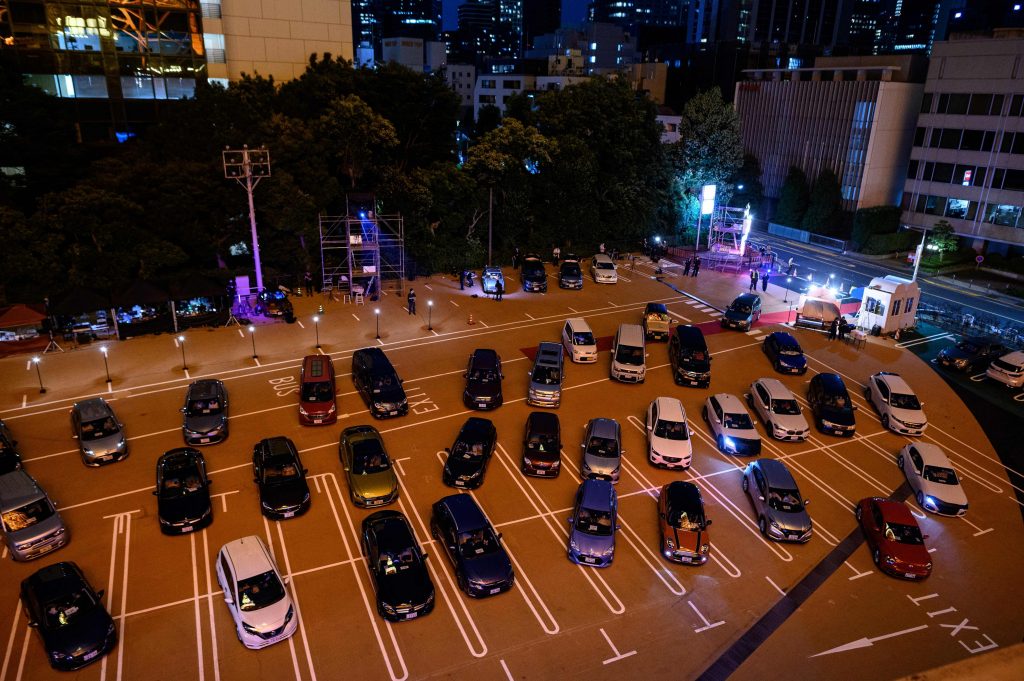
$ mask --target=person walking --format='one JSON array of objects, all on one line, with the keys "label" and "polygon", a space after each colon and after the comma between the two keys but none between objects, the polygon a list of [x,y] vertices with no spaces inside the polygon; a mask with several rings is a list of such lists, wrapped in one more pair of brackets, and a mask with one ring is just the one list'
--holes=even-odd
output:
[{"label": "person walking", "polygon": [[407,296],[408,310],[408,315],[416,315],[416,294],[413,288],[410,288]]},{"label": "person walking", "polygon": [[560,248],[556,245],[552,251],[552,259],[554,266],[558,267],[561,252]]},{"label": "person walking", "polygon": [[687,258],[684,263],[684,267],[683,274],[684,277],[689,276],[690,271],[691,267],[691,258]]},{"label": "person walking", "polygon": [[693,264],[692,277],[697,277],[701,264],[701,260],[700,256],[695,256]]},{"label": "person walking", "polygon": [[761,277],[762,292],[763,290],[766,294],[770,276],[770,271],[766,270]]},{"label": "person walking", "polygon": [[304,286],[306,290],[306,296],[308,297],[313,295],[313,279],[310,271],[306,271],[304,277]]},{"label": "person walking", "polygon": [[831,341],[836,339],[838,333],[839,325],[839,318],[834,318],[830,325],[828,333],[828,340]]},{"label": "person walking", "polygon": [[503,298],[504,288],[502,283],[499,279],[495,285],[495,301],[501,302]]},{"label": "person walking", "polygon": [[755,269],[751,269],[750,274],[750,280],[749,291],[753,292],[756,290],[758,279],[758,271]]}]

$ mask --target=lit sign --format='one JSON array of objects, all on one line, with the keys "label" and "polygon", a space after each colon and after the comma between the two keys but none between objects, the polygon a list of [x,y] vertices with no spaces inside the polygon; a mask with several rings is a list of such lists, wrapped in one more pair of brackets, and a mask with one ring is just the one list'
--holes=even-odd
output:
[{"label": "lit sign", "polygon": [[971,182],[972,174],[972,170],[969,169],[964,171],[962,183],[963,186],[970,186]]},{"label": "lit sign", "polygon": [[711,215],[714,211],[714,204],[716,193],[716,184],[703,185],[701,199],[701,215]]}]

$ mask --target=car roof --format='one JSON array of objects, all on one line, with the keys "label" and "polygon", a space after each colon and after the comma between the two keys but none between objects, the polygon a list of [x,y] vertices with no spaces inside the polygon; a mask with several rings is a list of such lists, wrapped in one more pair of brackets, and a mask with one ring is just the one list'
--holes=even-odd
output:
[{"label": "car roof", "polygon": [[488,419],[479,417],[469,417],[462,426],[460,430],[460,435],[465,434],[484,434],[488,435],[495,431],[493,422]]},{"label": "car roof", "polygon": [[660,396],[655,399],[658,409],[660,417],[671,421],[681,421],[685,419],[685,411],[680,400],[673,397]]},{"label": "car roof", "polygon": [[658,312],[663,313],[667,313],[667,309],[665,305],[661,303],[654,303],[650,302],[646,304],[645,313]]},{"label": "car roof", "polygon": [[560,359],[562,355],[562,347],[561,343],[547,342],[541,342],[538,346],[536,360],[537,363],[548,365],[558,365]]},{"label": "car roof", "polygon": [[63,594],[72,586],[80,586],[84,578],[79,567],[73,562],[59,562],[44,567],[36,571],[23,581],[23,586],[26,585],[34,591],[40,602],[44,603],[59,595]]},{"label": "car roof", "polygon": [[916,441],[909,445],[916,449],[925,465],[940,467],[952,468],[952,465],[944,451],[937,445],[925,442]]},{"label": "car roof", "polygon": [[600,261],[605,262],[603,261],[611,262],[611,259],[609,255],[601,253],[597,253],[593,257],[595,261]]},{"label": "car roof", "polygon": [[712,396],[717,399],[717,400],[724,411],[728,413],[747,413],[741,401],[734,395],[726,393],[719,393]]},{"label": "car roof", "polygon": [[527,426],[530,432],[555,435],[558,434],[560,427],[559,420],[556,414],[549,412],[534,411],[529,414],[527,422]]},{"label": "car roof", "polygon": [[914,394],[914,392],[906,382],[899,374],[887,372],[879,372],[875,376],[887,384],[891,391],[901,394]]},{"label": "car roof", "polygon": [[490,524],[479,506],[470,494],[453,494],[440,499],[437,504],[445,507],[449,510],[457,532],[466,532],[490,526]]},{"label": "car roof", "polygon": [[303,360],[303,380],[307,381],[316,380],[324,381],[331,379],[330,370],[333,361],[327,355],[306,355]]},{"label": "car roof", "polygon": [[588,432],[593,436],[609,439],[615,439],[619,431],[619,425],[614,419],[606,418],[594,418],[589,421],[588,426]]},{"label": "car roof", "polygon": [[290,456],[297,452],[291,440],[285,436],[276,436],[261,440],[260,444],[268,456],[282,456],[280,455]]},{"label": "car roof", "polygon": [[275,568],[261,539],[256,534],[234,540],[224,545],[221,551],[227,554],[235,573],[235,579],[240,580],[261,574]]},{"label": "car roof", "polygon": [[1024,365],[1024,351],[1013,351],[998,358],[1005,362],[1020,366],[1020,365]]},{"label": "car roof", "polygon": [[754,462],[761,470],[770,487],[789,489],[796,489],[797,485],[791,474],[783,462],[773,459],[759,459]]},{"label": "car roof", "polygon": [[838,374],[830,373],[821,373],[816,375],[812,378],[812,382],[816,382],[821,383],[823,388],[830,391],[837,391],[841,390],[845,391],[845,385],[841,378]]},{"label": "car roof", "polygon": [[582,482],[581,487],[582,490],[581,501],[582,506],[596,510],[610,510],[615,498],[615,493],[613,483],[607,480],[597,480],[589,479]]},{"label": "car roof", "polygon": [[370,515],[363,521],[364,526],[372,530],[377,539],[378,545],[382,551],[399,551],[407,549],[415,543],[410,526],[404,515],[398,511],[384,510]]},{"label": "car roof", "polygon": [[486,274],[497,275],[501,275],[502,271],[500,267],[483,267],[483,273]]},{"label": "car roof", "polygon": [[0,476],[0,507],[4,512],[22,507],[26,504],[39,499],[43,494],[36,481],[23,469],[17,469]]},{"label": "car roof", "polygon": [[917,526],[917,523],[908,507],[903,502],[895,501],[879,497],[873,497],[872,499],[879,508],[885,521],[897,523],[906,525]]},{"label": "car roof", "polygon": [[592,330],[583,317],[576,317],[574,318],[569,318],[566,320],[570,327],[574,332],[580,332],[587,331],[592,333]]},{"label": "car roof", "polygon": [[662,489],[662,494],[668,495],[666,501],[675,509],[681,508],[688,509],[698,509],[703,507],[702,497],[699,488],[692,482],[678,480],[665,485]]},{"label": "car roof", "polygon": [[690,324],[676,326],[675,333],[680,339],[680,341],[685,341],[690,345],[696,345],[698,340],[703,347],[706,348],[706,343],[702,330],[697,326]]},{"label": "car roof", "polygon": [[798,341],[790,334],[786,332],[778,331],[771,333],[769,337],[774,338],[780,346],[793,347],[800,349]]},{"label": "car roof", "polygon": [[223,382],[217,379],[199,379],[190,384],[188,390],[188,399],[202,399],[217,396],[225,392],[225,388]]},{"label": "car roof", "polygon": [[384,373],[389,373],[394,371],[393,367],[386,355],[380,348],[373,347],[359,349],[354,353],[353,358],[358,355],[364,359],[371,373],[377,374]]},{"label": "car roof", "polygon": [[79,414],[83,421],[87,421],[105,418],[113,414],[112,410],[106,401],[102,397],[98,397],[75,403],[73,407]]},{"label": "car roof", "polygon": [[479,348],[474,350],[471,356],[474,367],[479,368],[496,368],[498,363],[498,355],[496,351],[492,349]]},{"label": "car roof", "polygon": [[756,294],[750,293],[744,293],[737,297],[733,302],[733,304],[739,303],[743,303],[752,304],[760,301],[760,296]]},{"label": "car roof", "polygon": [[540,260],[540,256],[535,253],[529,253],[524,256],[524,261],[529,260]]},{"label": "car roof", "polygon": [[768,392],[771,399],[793,399],[794,396],[791,390],[777,378],[764,377],[755,382],[761,384]]}]

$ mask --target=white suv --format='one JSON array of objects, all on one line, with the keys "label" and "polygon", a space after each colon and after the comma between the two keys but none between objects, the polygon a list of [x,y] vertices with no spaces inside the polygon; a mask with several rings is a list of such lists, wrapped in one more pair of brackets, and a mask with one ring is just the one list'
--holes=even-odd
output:
[{"label": "white suv", "polygon": [[879,372],[870,377],[865,392],[866,397],[875,407],[880,414],[882,426],[897,433],[908,435],[921,435],[927,427],[927,421],[920,402],[911,388],[898,374],[887,372]]},{"label": "white suv", "polygon": [[702,415],[716,440],[717,447],[721,452],[742,455],[758,455],[761,450],[761,437],[750,416],[739,399],[731,394],[720,393],[708,397],[702,411]]},{"label": "white suv", "polygon": [[777,440],[788,441],[805,441],[810,433],[810,427],[795,396],[780,380],[773,378],[761,378],[750,385],[750,392],[747,396],[748,403],[760,417],[769,435]]},{"label": "white suv", "polygon": [[562,343],[571,361],[575,363],[593,363],[597,361],[597,347],[596,340],[590,327],[583,318],[569,318],[564,324],[562,334]]},{"label": "white suv", "polygon": [[689,428],[685,411],[679,399],[669,397],[659,397],[651,402],[647,411],[646,426],[649,462],[653,465],[666,468],[683,469],[689,468],[692,460],[692,442],[690,438],[692,432]]},{"label": "white suv", "polygon": [[259,537],[249,536],[229,542],[220,549],[216,564],[217,579],[224,594],[224,600],[235,624],[237,637],[249,649],[259,649],[287,639],[295,633],[298,621],[292,600],[271,555]]},{"label": "white suv", "polygon": [[1005,355],[992,361],[985,373],[987,377],[1002,383],[1011,388],[1019,388],[1024,386],[1024,352],[1017,351]]}]

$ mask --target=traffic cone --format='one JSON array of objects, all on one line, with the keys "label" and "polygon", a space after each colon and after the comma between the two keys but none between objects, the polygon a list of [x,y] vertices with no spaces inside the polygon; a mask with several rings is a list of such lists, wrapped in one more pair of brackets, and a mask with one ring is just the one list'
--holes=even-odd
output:
[{"label": "traffic cone", "polygon": [[469,314],[468,323],[470,325],[474,325],[475,323],[474,318],[472,313]]}]

